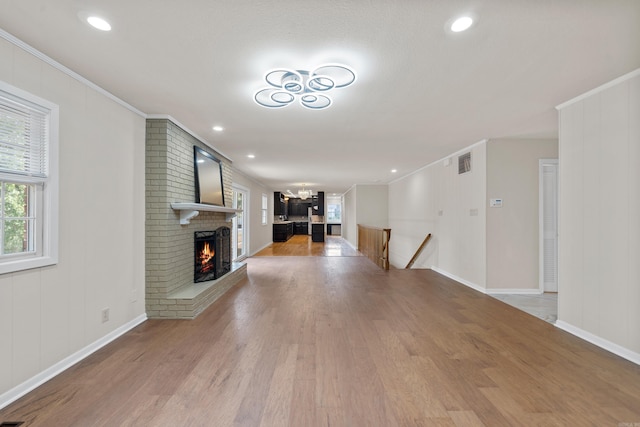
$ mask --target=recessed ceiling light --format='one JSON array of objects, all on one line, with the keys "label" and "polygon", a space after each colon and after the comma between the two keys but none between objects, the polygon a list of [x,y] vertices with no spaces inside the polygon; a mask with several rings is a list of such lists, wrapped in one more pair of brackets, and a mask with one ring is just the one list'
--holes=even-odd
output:
[{"label": "recessed ceiling light", "polygon": [[254,154],[248,154],[247,157],[252,159],[256,157],[255,156]]},{"label": "recessed ceiling light", "polygon": [[221,132],[225,129],[221,126],[213,126],[213,128],[212,129],[217,132]]},{"label": "recessed ceiling light", "polygon": [[87,18],[87,22],[93,27],[102,31],[109,31],[111,30],[111,26],[107,21],[102,18],[95,16],[90,16]]},{"label": "recessed ceiling light", "polygon": [[397,171],[397,169],[393,169],[392,168],[391,173],[396,173]]},{"label": "recessed ceiling light", "polygon": [[452,23],[451,27],[451,31],[456,32],[461,32],[466,30],[472,25],[473,21],[474,20],[470,17],[464,16],[466,17],[461,17],[457,19]]}]

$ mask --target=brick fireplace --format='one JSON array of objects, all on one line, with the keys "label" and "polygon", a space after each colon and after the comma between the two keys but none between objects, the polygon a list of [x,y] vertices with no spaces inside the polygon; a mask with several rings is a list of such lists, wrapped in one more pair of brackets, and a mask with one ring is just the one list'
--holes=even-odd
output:
[{"label": "brick fireplace", "polygon": [[[231,219],[225,213],[202,211],[187,224],[180,225],[180,212],[171,209],[171,203],[193,203],[195,199],[195,186],[193,164],[193,145],[209,150],[214,151],[168,118],[147,119],[146,134],[146,235],[145,241],[146,261],[146,309],[148,318],[194,318],[234,285],[246,276],[246,264],[229,263],[229,272],[212,280],[194,283],[194,233],[232,227]],[[221,154],[217,153],[222,162],[222,173],[226,200],[232,200],[232,163]]]}]

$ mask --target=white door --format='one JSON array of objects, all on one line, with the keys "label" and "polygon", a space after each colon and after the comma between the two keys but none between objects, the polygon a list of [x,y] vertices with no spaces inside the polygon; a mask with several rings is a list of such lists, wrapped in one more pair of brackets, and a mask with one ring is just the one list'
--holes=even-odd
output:
[{"label": "white door", "polygon": [[248,236],[248,219],[249,202],[248,189],[243,187],[235,186],[233,188],[233,208],[242,210],[242,212],[238,212],[234,219],[232,221],[232,255],[233,261],[237,261],[241,260],[247,256]]},{"label": "white door", "polygon": [[544,292],[558,292],[558,199],[557,195],[558,191],[558,163],[557,159],[542,159],[539,164],[540,182],[540,205],[539,209],[540,219],[540,289]]}]

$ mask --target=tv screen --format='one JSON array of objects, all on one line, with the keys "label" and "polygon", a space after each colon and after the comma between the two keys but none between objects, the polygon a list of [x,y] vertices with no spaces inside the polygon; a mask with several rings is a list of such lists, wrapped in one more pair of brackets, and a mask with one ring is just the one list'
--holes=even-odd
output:
[{"label": "tv screen", "polygon": [[225,206],[224,201],[224,190],[223,186],[221,162],[210,153],[198,147],[194,146],[194,163],[196,191],[196,203],[208,204],[220,206]]}]

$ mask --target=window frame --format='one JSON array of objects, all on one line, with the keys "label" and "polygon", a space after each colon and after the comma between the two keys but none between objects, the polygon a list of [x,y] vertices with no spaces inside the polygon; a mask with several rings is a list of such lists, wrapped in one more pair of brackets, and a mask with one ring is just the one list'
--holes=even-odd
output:
[{"label": "window frame", "polygon": [[267,225],[268,223],[268,198],[267,194],[263,193],[262,192],[261,213],[261,225]]},{"label": "window frame", "polygon": [[35,252],[25,253],[0,255],[0,274],[5,274],[53,265],[58,263],[58,223],[59,159],[58,155],[59,137],[59,108],[56,104],[0,80],[0,95],[30,107],[34,105],[45,112],[47,129],[47,134],[45,143],[47,148],[47,177],[36,177],[10,172],[0,172],[0,181],[20,184],[33,185],[35,189],[35,199],[29,202],[36,205],[29,207],[34,210],[36,218],[36,226],[31,237],[35,239]]}]

